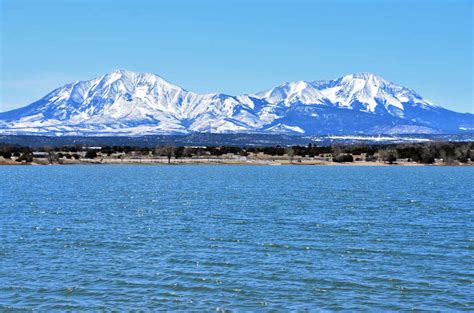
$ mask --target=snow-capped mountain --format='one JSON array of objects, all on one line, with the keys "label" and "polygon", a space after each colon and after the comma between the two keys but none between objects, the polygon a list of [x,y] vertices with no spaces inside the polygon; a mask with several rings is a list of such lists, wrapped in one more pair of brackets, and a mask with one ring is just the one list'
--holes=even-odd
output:
[{"label": "snow-capped mountain", "polygon": [[0,114],[0,134],[93,135],[124,135],[173,134],[199,132],[230,133],[229,132],[322,134],[431,133],[454,133],[474,131],[474,115],[453,112],[429,102],[410,89],[397,85],[370,73],[351,74],[335,80],[307,82],[301,81],[286,83],[266,91],[248,95],[236,96],[221,94],[199,94],[187,91],[153,74],[119,70],[90,80],[71,83],[54,90],[41,99],[25,107]]}]

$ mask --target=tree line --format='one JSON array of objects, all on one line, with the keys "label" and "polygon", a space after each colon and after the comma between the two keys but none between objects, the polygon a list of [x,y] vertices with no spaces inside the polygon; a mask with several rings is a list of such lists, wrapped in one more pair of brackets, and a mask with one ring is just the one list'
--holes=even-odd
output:
[{"label": "tree line", "polygon": [[344,145],[340,144],[325,146],[318,146],[311,143],[307,145],[259,147],[213,146],[200,146],[196,147],[182,146],[178,147],[172,144],[160,145],[154,148],[135,146],[104,146],[93,149],[79,145],[51,147],[47,146],[34,149],[27,147],[15,145],[0,144],[0,155],[7,159],[14,157],[19,161],[31,162],[33,158],[33,152],[46,152],[49,158],[55,159],[59,158],[77,159],[84,158],[93,159],[99,156],[110,156],[114,154],[142,156],[156,156],[167,157],[169,162],[173,158],[182,158],[200,156],[221,156],[227,154],[246,156],[260,153],[271,156],[286,156],[291,160],[296,157],[329,157],[336,162],[371,161],[383,161],[389,163],[395,163],[398,159],[427,164],[434,163],[436,159],[441,159],[446,163],[466,163],[474,160],[474,142],[427,142],[425,143],[373,144],[364,144]]}]

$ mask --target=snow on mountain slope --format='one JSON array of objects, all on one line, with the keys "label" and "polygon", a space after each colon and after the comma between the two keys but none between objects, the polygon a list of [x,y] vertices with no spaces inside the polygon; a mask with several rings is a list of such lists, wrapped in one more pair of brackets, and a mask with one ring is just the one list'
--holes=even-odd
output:
[{"label": "snow on mountain slope", "polygon": [[187,91],[153,74],[119,70],[87,81],[79,81],[60,87],[29,106],[0,114],[0,134],[66,134],[125,135],[168,134],[198,132],[249,132],[314,134],[331,133],[397,133],[409,131],[413,133],[462,132],[474,130],[473,115],[456,113],[432,104],[410,89],[397,85],[370,73],[351,74],[335,80],[310,82],[304,81],[290,82],[253,95],[233,96],[222,94],[199,94]]},{"label": "snow on mountain slope", "polygon": [[91,129],[95,130],[103,128],[118,129],[139,125],[146,125],[157,131],[167,133],[195,131],[204,131],[208,128],[211,121],[218,120],[220,125],[228,125],[229,129],[239,129],[243,126],[234,126],[232,121],[222,122],[226,118],[231,118],[236,115],[240,125],[245,125],[247,121],[253,125],[258,118],[244,111],[234,112],[244,106],[232,96],[209,94],[202,95],[187,91],[166,81],[157,75],[138,73],[122,70],[118,70],[109,74],[87,81],[82,81],[69,84],[55,90],[40,100],[27,107],[1,114],[0,119],[13,122],[8,124],[18,128],[28,129],[50,127],[66,127]]},{"label": "snow on mountain slope", "polygon": [[[370,73],[357,73],[348,75],[336,80],[330,81],[318,81],[310,82],[300,81],[292,83],[287,83],[268,91],[260,92],[255,95],[257,98],[264,99],[272,104],[284,103],[286,105],[296,102],[304,104],[325,104],[329,103],[342,108],[358,109],[362,111],[371,112],[375,112],[377,108],[383,107],[383,111],[387,111],[393,114],[399,115],[398,110],[404,110],[403,103],[410,103],[428,106],[434,106],[428,101],[424,100],[412,90],[394,84],[382,78]],[[394,112],[391,111],[395,108]]]},{"label": "snow on mountain slope", "polygon": [[303,81],[297,81],[283,84],[270,90],[262,92],[255,94],[255,98],[265,99],[268,103],[273,104],[277,104],[282,103],[286,106],[290,106],[294,103],[298,102],[304,104],[323,104],[331,102],[324,94],[309,82]]}]

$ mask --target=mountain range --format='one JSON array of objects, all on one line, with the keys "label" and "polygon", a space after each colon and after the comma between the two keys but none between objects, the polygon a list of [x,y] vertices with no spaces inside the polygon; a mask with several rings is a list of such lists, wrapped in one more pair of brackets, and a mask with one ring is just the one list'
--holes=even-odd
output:
[{"label": "mountain range", "polygon": [[158,134],[184,134],[197,132],[226,133],[285,134],[319,135],[328,134],[450,134],[474,132],[474,114],[453,112],[427,100],[413,90],[391,82],[371,73],[355,73],[333,80],[289,82],[265,91],[237,96],[217,93],[201,94],[188,91],[154,74],[117,70],[90,80],[70,83],[56,89],[37,101],[27,106],[0,114],[0,134],[7,135],[121,135],[132,136]]}]

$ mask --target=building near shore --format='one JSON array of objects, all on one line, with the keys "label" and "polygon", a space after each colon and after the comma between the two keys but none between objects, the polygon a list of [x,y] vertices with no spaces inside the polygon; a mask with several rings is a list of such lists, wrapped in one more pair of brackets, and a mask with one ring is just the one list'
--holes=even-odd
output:
[{"label": "building near shore", "polygon": [[34,152],[32,153],[34,158],[48,158],[49,154],[48,152]]}]

